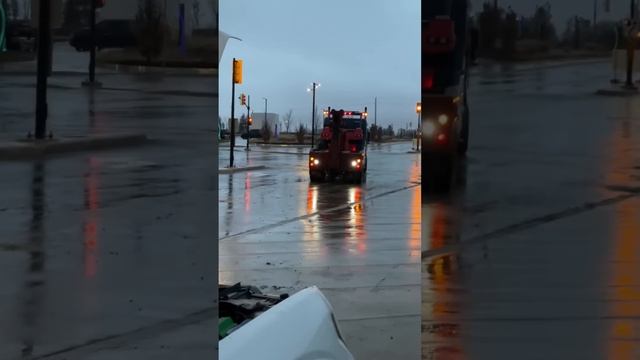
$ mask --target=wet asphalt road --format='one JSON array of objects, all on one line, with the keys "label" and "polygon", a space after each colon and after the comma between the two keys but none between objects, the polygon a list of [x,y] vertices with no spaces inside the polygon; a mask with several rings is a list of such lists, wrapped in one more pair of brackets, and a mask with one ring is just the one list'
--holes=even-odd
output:
[{"label": "wet asphalt road", "polygon": [[[419,357],[420,291],[420,159],[418,154],[409,154],[411,143],[370,146],[368,182],[364,185],[324,183],[311,185],[308,178],[308,149],[295,149],[276,147],[256,148],[248,153],[243,150],[234,153],[238,165],[266,165],[268,169],[220,176],[219,210],[220,266],[219,276],[222,283],[241,282],[258,286],[268,293],[294,292],[308,286],[317,285],[332,303],[350,349],[358,359],[414,359]],[[220,166],[228,164],[229,148],[221,147]]]},{"label": "wet asphalt road", "polygon": [[467,161],[461,166],[461,173],[467,174],[450,196],[429,196],[422,208],[423,234],[422,359],[638,359],[640,353],[640,98],[609,98],[592,95],[599,86],[606,87],[611,76],[607,64],[592,64],[522,70],[504,68],[480,69],[473,81],[471,104],[472,108],[471,145]]},{"label": "wet asphalt road", "polygon": [[[50,127],[56,136],[145,132],[155,141],[148,146],[90,153],[78,153],[32,162],[0,162],[0,226],[2,233],[0,240],[0,283],[0,359],[105,359],[124,358],[147,359],[210,358],[215,351],[214,329],[217,310],[214,303],[217,286],[213,264],[217,256],[215,205],[217,197],[217,162],[213,132],[217,111],[217,98],[160,95],[136,91],[91,91],[79,88],[82,76],[52,77],[51,83],[68,83],[68,88],[51,88],[50,93]],[[23,135],[32,128],[34,90],[32,77],[0,74],[0,138],[13,138]],[[138,77],[104,75],[102,81],[135,90],[145,86]],[[152,79],[162,88],[171,88],[171,83],[181,79],[156,77]],[[190,82],[215,85],[216,79],[182,79],[181,85]]]}]

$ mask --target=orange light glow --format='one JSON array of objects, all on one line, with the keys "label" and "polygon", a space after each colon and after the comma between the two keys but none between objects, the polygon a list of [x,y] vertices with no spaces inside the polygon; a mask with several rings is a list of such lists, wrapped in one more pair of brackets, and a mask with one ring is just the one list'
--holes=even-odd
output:
[{"label": "orange light glow", "polygon": [[98,189],[99,185],[98,183],[99,163],[96,158],[92,157],[89,160],[89,170],[88,174],[85,178],[85,208],[87,211],[83,228],[84,268],[84,275],[88,278],[93,278],[97,272],[98,223],[98,214],[99,204]]}]

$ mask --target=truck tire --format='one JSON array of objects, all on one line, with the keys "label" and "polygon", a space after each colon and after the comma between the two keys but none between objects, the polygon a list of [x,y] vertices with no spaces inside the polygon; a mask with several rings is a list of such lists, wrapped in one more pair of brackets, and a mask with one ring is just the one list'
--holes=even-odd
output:
[{"label": "truck tire", "polygon": [[362,172],[360,173],[356,173],[353,175],[354,183],[358,184],[362,184],[366,182],[366,173]]},{"label": "truck tire", "polygon": [[465,156],[468,150],[469,136],[469,127],[470,129],[469,121],[469,117],[470,117],[468,105],[465,105],[465,107],[462,118],[462,126],[460,139],[458,145],[458,153]]},{"label": "truck tire", "polygon": [[311,172],[309,173],[310,177],[310,181],[311,183],[315,183],[322,182],[324,179],[324,173],[320,172]]},{"label": "truck tire", "polygon": [[450,191],[452,186],[454,165],[454,160],[455,156],[452,154],[423,154],[422,171],[423,176],[422,181],[422,188],[425,189],[426,193],[445,193]]}]

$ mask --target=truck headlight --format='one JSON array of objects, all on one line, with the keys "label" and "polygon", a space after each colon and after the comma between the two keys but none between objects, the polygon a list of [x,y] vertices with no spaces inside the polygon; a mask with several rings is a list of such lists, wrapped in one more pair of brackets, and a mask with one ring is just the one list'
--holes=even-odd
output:
[{"label": "truck headlight", "polygon": [[431,121],[427,120],[423,125],[423,132],[426,136],[430,137],[434,135],[436,131],[436,125]]},{"label": "truck headlight", "polygon": [[353,167],[356,167],[358,164],[359,163],[355,160],[354,159],[351,163],[352,168]]},{"label": "truck headlight", "polygon": [[439,116],[438,121],[441,125],[446,125],[449,119],[447,115],[443,114]]},{"label": "truck headlight", "polygon": [[313,162],[313,164],[317,166],[317,164],[318,166],[320,162],[319,159],[314,159]]}]

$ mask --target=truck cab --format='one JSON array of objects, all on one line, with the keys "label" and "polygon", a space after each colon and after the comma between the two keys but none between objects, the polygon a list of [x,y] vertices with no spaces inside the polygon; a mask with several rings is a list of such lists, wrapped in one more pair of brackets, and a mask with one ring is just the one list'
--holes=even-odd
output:
[{"label": "truck cab", "polygon": [[318,145],[309,152],[309,173],[311,182],[332,181],[338,178],[344,181],[352,181],[356,183],[362,183],[366,181],[367,161],[367,145],[369,138],[367,123],[367,108],[362,112],[356,111],[334,110],[330,108],[324,112],[323,127]]}]

